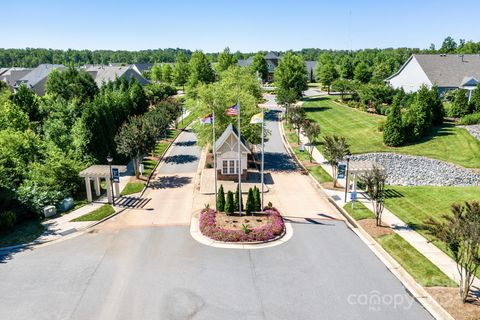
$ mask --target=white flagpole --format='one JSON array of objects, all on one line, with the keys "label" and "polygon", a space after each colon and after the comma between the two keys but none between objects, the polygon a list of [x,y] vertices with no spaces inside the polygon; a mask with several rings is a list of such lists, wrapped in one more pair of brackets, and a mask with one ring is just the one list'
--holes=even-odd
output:
[{"label": "white flagpole", "polygon": [[264,108],[262,108],[262,147],[261,166],[261,212],[263,212],[264,208],[264,124],[265,120],[264,113]]},{"label": "white flagpole", "polygon": [[214,178],[215,198],[215,207],[216,211],[218,209],[217,206],[218,201],[217,196],[217,170],[216,151],[216,143],[215,124],[215,115],[213,110],[212,116],[213,138],[213,150],[214,172]]},{"label": "white flagpole", "polygon": [[241,139],[240,118],[240,103],[238,99],[237,98],[238,116],[238,156],[239,160],[238,165],[238,176],[239,196],[239,213],[241,216],[242,212],[242,201],[241,176],[242,172],[241,157]]}]

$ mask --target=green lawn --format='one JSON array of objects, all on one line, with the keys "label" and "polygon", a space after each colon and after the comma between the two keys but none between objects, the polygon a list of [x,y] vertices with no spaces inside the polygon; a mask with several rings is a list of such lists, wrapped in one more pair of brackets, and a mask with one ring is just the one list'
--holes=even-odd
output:
[{"label": "green lawn", "polygon": [[356,201],[354,205],[354,209],[352,209],[352,207],[351,202],[346,203],[343,208],[356,220],[371,219],[375,219],[375,214],[371,211],[360,202]]},{"label": "green lawn", "polygon": [[121,192],[121,195],[128,195],[138,193],[142,191],[144,187],[145,184],[143,183],[129,182],[124,188]]},{"label": "green lawn", "polygon": [[115,211],[111,205],[107,204],[106,204],[101,207],[95,210],[90,213],[84,215],[72,220],[72,221],[76,222],[89,221],[99,221],[109,216],[115,212]]},{"label": "green lawn", "polygon": [[382,133],[377,131],[378,123],[385,120],[385,116],[374,115],[344,106],[339,105],[334,102],[332,97],[323,97],[304,102],[307,117],[319,123],[323,135],[337,134],[345,137],[350,144],[352,153],[383,152],[395,152],[407,154],[424,156],[458,164],[465,167],[474,168],[480,168],[480,142],[471,136],[466,130],[450,124],[434,128],[431,135],[416,143],[396,148],[383,146]]},{"label": "green lawn", "polygon": [[377,238],[377,240],[388,253],[422,286],[428,287],[433,286],[456,287],[456,283],[445,275],[442,271],[406,241],[397,234],[390,234]]},{"label": "green lawn", "polygon": [[4,247],[17,245],[29,243],[39,237],[43,233],[45,229],[43,225],[39,221],[34,219],[26,221],[15,226],[12,231],[4,231],[0,232],[0,247]]},{"label": "green lawn", "polygon": [[315,165],[317,166],[308,167],[307,169],[312,175],[319,183],[333,182],[333,178],[325,171],[321,165]]}]

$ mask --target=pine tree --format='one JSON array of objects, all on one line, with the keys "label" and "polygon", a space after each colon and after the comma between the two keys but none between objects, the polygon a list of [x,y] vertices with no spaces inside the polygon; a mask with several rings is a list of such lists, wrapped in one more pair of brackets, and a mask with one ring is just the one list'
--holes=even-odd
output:
[{"label": "pine tree", "polygon": [[220,185],[220,187],[218,191],[217,198],[217,210],[218,212],[222,212],[225,211],[225,195],[223,185]]},{"label": "pine tree", "polygon": [[[241,210],[242,212],[244,208],[243,201],[243,197],[240,198],[240,202],[239,199],[239,184],[237,184],[237,189],[234,196],[235,197],[234,204],[235,210],[238,210],[239,206],[239,201],[241,206]],[[241,212],[238,213],[241,214]]]},{"label": "pine tree", "polygon": [[259,187],[258,189],[255,185],[253,189],[254,204],[255,210],[256,212],[260,212],[262,211],[261,204],[261,197]]},{"label": "pine tree", "polygon": [[470,100],[470,112],[473,113],[480,113],[480,82],[472,93]]},{"label": "pine tree", "polygon": [[464,116],[468,114],[469,113],[468,100],[466,90],[462,89],[457,89],[454,95],[454,99],[451,107],[449,111],[449,116],[451,117],[455,117],[455,118]]},{"label": "pine tree", "polygon": [[251,214],[255,211],[254,194],[252,188],[249,188],[246,204],[246,214]]},{"label": "pine tree", "polygon": [[432,112],[432,124],[436,126],[439,126],[443,124],[444,117],[445,115],[445,111],[444,106],[439,96],[438,90],[438,86],[433,86],[431,90],[430,91],[431,98]]},{"label": "pine tree", "polygon": [[228,214],[233,214],[235,209],[234,202],[234,196],[232,191],[228,191],[225,206],[225,212]]},{"label": "pine tree", "polygon": [[403,129],[401,113],[397,95],[393,102],[388,114],[387,119],[383,133],[383,139],[385,144],[389,146],[393,146],[394,147],[399,146],[405,142],[404,127]]}]

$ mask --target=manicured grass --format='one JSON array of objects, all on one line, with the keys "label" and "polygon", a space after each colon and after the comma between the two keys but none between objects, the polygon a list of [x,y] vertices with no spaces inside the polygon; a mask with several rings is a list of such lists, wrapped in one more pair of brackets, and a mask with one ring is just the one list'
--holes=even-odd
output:
[{"label": "manicured grass", "polygon": [[433,286],[456,287],[456,283],[445,275],[442,271],[406,241],[397,234],[392,234],[378,237],[377,240],[388,253],[421,285],[427,287]]},{"label": "manicured grass", "polygon": [[464,129],[456,127],[452,124],[448,123],[440,127],[433,128],[430,136],[424,138],[417,143],[396,148],[384,146],[382,133],[377,131],[378,123],[386,120],[384,116],[370,114],[335,103],[332,97],[323,97],[306,101],[304,105],[307,113],[307,117],[319,123],[323,135],[335,134],[344,136],[350,144],[352,153],[383,152],[394,152],[428,157],[445,161],[471,168],[480,168],[480,142],[474,138]]},{"label": "manicured grass", "polygon": [[107,217],[115,212],[115,211],[111,205],[107,204],[106,204],[101,207],[93,211],[92,212],[79,217],[71,221],[77,222],[88,221],[99,221]]},{"label": "manicured grass", "polygon": [[17,245],[29,243],[39,237],[43,233],[45,229],[39,220],[29,220],[15,226],[12,231],[4,231],[0,232],[0,247],[4,247]]},{"label": "manicured grass", "polygon": [[371,219],[375,219],[375,214],[371,211],[360,202],[356,201],[354,205],[354,209],[352,209],[352,207],[351,202],[346,203],[343,208],[356,220]]},{"label": "manicured grass", "polygon": [[316,180],[320,183],[333,182],[333,178],[319,165],[316,165],[316,166],[309,167],[307,168],[308,170]]},{"label": "manicured grass", "polygon": [[144,167],[144,171],[143,176],[147,176],[146,177],[150,176],[150,175],[155,167],[158,161],[151,159],[145,158],[142,163],[143,163]]},{"label": "manicured grass", "polygon": [[124,188],[121,192],[121,195],[128,195],[138,193],[142,191],[144,187],[144,183],[129,182]]}]

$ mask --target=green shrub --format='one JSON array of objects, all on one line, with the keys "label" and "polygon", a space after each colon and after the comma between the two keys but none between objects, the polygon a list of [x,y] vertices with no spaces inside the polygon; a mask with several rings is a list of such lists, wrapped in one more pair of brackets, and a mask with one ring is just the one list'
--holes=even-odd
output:
[{"label": "green shrub", "polygon": [[220,187],[218,191],[217,198],[217,211],[221,212],[225,211],[225,195],[223,185],[220,185]]},{"label": "green shrub", "polygon": [[234,204],[234,196],[232,191],[228,191],[225,205],[225,212],[228,214],[233,214],[235,209]]},{"label": "green shrub", "polygon": [[462,125],[471,125],[480,124],[480,111],[479,113],[475,113],[468,115],[462,117],[459,122]]},{"label": "green shrub", "polygon": [[246,209],[246,214],[252,214],[255,210],[254,196],[252,188],[249,188],[248,195],[247,194]]},{"label": "green shrub", "polygon": [[377,125],[377,128],[378,132],[383,132],[386,124],[386,121],[384,120],[380,120]]},{"label": "green shrub", "polygon": [[398,104],[394,103],[391,108],[387,117],[387,121],[383,133],[383,138],[385,145],[392,146],[399,146],[405,142],[405,137],[400,108]]},{"label": "green shrub", "polygon": [[0,230],[9,230],[13,229],[14,226],[16,221],[16,214],[12,211],[3,211],[1,212],[0,213]]},{"label": "green shrub", "polygon": [[466,90],[462,89],[459,89],[455,91],[454,99],[452,104],[449,110],[449,112],[448,116],[451,117],[457,118],[462,117],[468,114],[469,112],[468,100]]},{"label": "green shrub", "polygon": [[254,199],[254,203],[255,211],[258,212],[262,211],[261,204],[261,196],[259,188],[258,189],[255,185],[254,187],[253,192]]},{"label": "green shrub", "polygon": [[[243,200],[243,196],[242,198],[240,193],[239,195],[239,184],[237,184],[237,189],[234,196],[234,206],[235,210],[238,210],[240,204],[240,210],[239,214],[241,214],[241,213],[244,209]],[[240,195],[240,200],[239,198]]]}]

